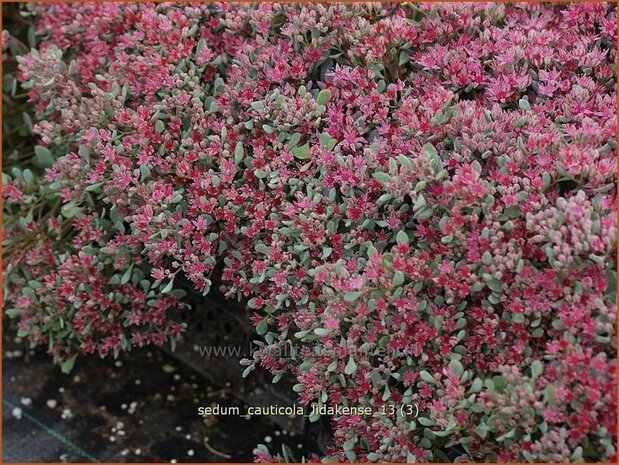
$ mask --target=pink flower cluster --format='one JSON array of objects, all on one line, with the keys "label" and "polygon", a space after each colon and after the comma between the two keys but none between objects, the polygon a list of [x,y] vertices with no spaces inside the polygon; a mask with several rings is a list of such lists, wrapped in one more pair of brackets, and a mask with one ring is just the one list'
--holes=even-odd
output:
[{"label": "pink flower cluster", "polygon": [[[180,272],[205,294],[217,272],[227,295],[245,301],[254,313],[249,317],[266,344],[246,366],[263,365],[277,377],[291,372],[301,403],[371,407],[372,415],[333,416],[334,437],[327,458],[343,461],[550,461],[611,460],[616,450],[616,182],[615,5],[600,3],[548,4],[148,4],[83,3],[34,5],[41,45],[21,60],[21,75],[39,115],[35,130],[55,159],[34,193],[24,188],[24,175],[6,176],[4,201],[26,217],[30,205],[22,196],[51,196],[62,205],[50,214],[50,222],[65,224],[52,241],[37,241],[29,254],[54,258],[43,269],[30,259],[13,266],[9,297],[34,343],[47,333],[52,347],[67,348],[63,339],[44,325],[47,317],[63,322],[83,350],[111,351],[130,343],[157,342],[182,330],[167,320],[165,311],[175,306],[174,279]],[[17,237],[40,225],[18,223],[4,234]],[[27,284],[44,273],[50,275],[32,297]],[[255,456],[264,462],[277,459],[262,446]],[[93,273],[74,274],[77,262]],[[126,335],[135,325],[153,328]]]}]

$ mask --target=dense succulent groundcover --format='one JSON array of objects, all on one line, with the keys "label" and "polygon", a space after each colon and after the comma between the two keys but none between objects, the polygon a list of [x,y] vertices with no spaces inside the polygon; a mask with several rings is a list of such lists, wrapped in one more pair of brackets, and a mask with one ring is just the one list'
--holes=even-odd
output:
[{"label": "dense succulent groundcover", "polygon": [[[183,334],[171,316],[184,303],[174,279],[183,275],[205,294],[215,273],[226,294],[246,303],[263,346],[246,364],[248,373],[259,363],[279,378],[287,373],[296,377],[299,403],[370,408],[371,415],[333,415],[333,441],[324,460],[355,461],[611,461],[616,451],[616,181],[615,6],[611,4],[148,4],[32,4],[22,13],[34,18],[38,46],[19,58],[19,78],[36,110],[34,131],[40,139],[33,156],[3,173],[5,307],[33,346],[44,345],[67,372],[79,353],[113,354],[147,344],[162,344]],[[286,450],[281,458],[260,445],[256,460],[290,459]],[[4,34],[6,54],[16,45]]]}]

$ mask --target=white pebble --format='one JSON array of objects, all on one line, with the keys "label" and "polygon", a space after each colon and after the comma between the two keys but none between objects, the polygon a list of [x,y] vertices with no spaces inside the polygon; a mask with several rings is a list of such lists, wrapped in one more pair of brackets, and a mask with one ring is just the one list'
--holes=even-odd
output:
[{"label": "white pebble", "polygon": [[126,456],[130,452],[129,449],[123,449],[120,453],[121,456]]},{"label": "white pebble", "polygon": [[141,380],[140,379],[136,379],[135,382],[136,385],[140,385],[141,384]]},{"label": "white pebble", "polygon": [[171,373],[177,370],[176,369],[174,366],[173,366],[169,364],[166,364],[162,366],[162,371],[164,371],[164,373]]},{"label": "white pebble", "polygon": [[271,443],[272,441],[272,437],[270,436],[266,436],[264,439],[265,442],[267,443]]},{"label": "white pebble", "polygon": [[22,418],[22,409],[18,407],[14,407],[16,408],[13,408],[12,413],[13,417],[14,417],[19,420]]},{"label": "white pebble", "polygon": [[173,378],[175,379],[173,380],[180,380],[181,378],[182,377],[178,374],[175,374]]},{"label": "white pebble", "polygon": [[28,407],[32,405],[32,399],[28,397],[22,397],[20,401],[22,405]]},{"label": "white pebble", "polygon": [[141,449],[137,449],[134,451],[135,455],[140,455],[141,453]]},{"label": "white pebble", "polygon": [[191,435],[189,434],[188,434],[184,437],[188,440],[192,439],[191,438]]},{"label": "white pebble", "polygon": [[128,413],[131,414],[135,413],[137,407],[137,403],[138,402],[134,401],[129,404]]},{"label": "white pebble", "polygon": [[174,464],[177,463],[177,460],[175,459],[173,459],[169,462]]},{"label": "white pebble", "polygon": [[194,455],[194,451],[195,450],[191,449],[187,451],[187,455],[189,456],[193,456]]},{"label": "white pebble", "polygon": [[48,408],[53,409],[57,407],[57,401],[54,399],[48,399],[46,403],[48,407]]}]

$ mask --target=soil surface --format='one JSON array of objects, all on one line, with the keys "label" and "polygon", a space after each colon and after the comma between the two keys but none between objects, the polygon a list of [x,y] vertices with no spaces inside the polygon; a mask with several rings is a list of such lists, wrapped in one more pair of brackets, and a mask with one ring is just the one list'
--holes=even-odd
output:
[{"label": "soil surface", "polygon": [[[313,441],[301,435],[286,431],[270,422],[267,417],[243,416],[246,406],[226,392],[226,386],[213,385],[161,350],[134,350],[116,360],[87,356],[79,357],[70,375],[64,375],[47,354],[28,351],[25,344],[8,336],[15,333],[6,327],[3,339],[3,462],[253,462],[253,450],[257,444],[266,444],[272,452],[280,452],[282,443],[291,448],[297,461],[317,449]],[[240,408],[241,415],[201,417],[197,407],[215,405]]]}]

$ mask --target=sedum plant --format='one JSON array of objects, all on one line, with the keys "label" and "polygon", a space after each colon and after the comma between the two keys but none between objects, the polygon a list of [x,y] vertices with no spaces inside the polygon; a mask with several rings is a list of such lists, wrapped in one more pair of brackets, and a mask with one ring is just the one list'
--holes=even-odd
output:
[{"label": "sedum plant", "polygon": [[[112,353],[149,343],[161,344],[182,334],[183,326],[173,323],[170,314],[183,303],[175,278],[185,276],[199,292],[208,293],[215,273],[226,295],[246,303],[262,348],[244,362],[247,374],[258,364],[273,372],[275,382],[292,373],[301,404],[366,408],[369,414],[332,415],[333,440],[323,461],[520,461],[545,462],[613,460],[616,449],[616,142],[615,5],[600,3],[548,4],[149,4],[84,3],[32,5],[23,13],[34,17],[39,46],[20,58],[20,80],[35,108],[36,158],[45,171],[16,168],[3,174],[5,307],[33,345],[43,344],[69,370],[78,352]],[[279,457],[262,445],[255,450],[257,461],[290,460],[289,450]]]}]

